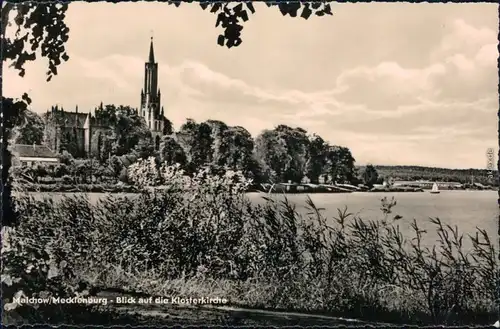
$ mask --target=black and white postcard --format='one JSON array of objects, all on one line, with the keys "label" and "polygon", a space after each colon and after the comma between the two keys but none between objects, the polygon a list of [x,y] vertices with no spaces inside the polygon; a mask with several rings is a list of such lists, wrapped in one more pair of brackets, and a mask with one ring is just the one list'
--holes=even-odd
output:
[{"label": "black and white postcard", "polygon": [[192,2],[83,2],[2,2],[2,237],[2,325],[124,326],[347,326],[500,326],[498,312],[498,200],[499,26],[498,3],[480,3]]}]

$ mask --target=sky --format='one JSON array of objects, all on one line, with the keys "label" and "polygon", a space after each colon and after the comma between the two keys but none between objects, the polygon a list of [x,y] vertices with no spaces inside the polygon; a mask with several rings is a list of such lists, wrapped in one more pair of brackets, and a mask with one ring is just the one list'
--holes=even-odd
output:
[{"label": "sky", "polygon": [[216,16],[194,4],[183,3],[179,8],[162,3],[95,3],[75,2],[69,4],[66,21],[70,31],[66,49],[71,59],[58,68],[59,74],[46,83],[47,60],[41,59],[27,65],[24,79],[11,68],[4,68],[4,96],[18,97],[27,91],[33,101],[31,108],[40,114],[56,104],[72,110],[77,104],[80,112],[88,112],[100,103],[138,107],[151,36],[154,37],[155,57],[159,67],[159,85],[166,117],[178,128],[188,117],[198,121],[213,119],[244,127],[254,136],[279,124],[302,128],[319,135],[332,144],[349,147],[358,165],[369,163],[383,165],[416,165],[452,168],[486,168],[486,150],[490,147],[498,148],[498,71],[497,67],[498,5],[482,3],[427,4],[395,3],[332,4],[333,16],[313,17],[307,20],[282,16],[278,9],[256,4],[256,12],[244,25],[241,46],[230,49],[218,46],[216,41],[221,29],[215,27]]}]

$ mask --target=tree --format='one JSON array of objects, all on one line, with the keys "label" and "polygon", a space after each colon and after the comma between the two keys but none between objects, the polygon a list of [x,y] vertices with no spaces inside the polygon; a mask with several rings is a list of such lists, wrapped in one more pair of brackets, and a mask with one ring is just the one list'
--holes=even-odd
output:
[{"label": "tree", "polygon": [[[249,20],[249,12],[254,15],[255,9],[252,2],[242,3],[235,2],[231,3],[218,2],[214,3],[206,2],[201,2],[200,5],[203,10],[208,10],[212,13],[217,15],[216,23],[216,27],[222,27],[223,31],[217,38],[217,43],[221,46],[226,46],[227,48],[238,47],[242,42],[241,33],[243,29],[241,23]],[[316,2],[312,3],[290,2],[281,1],[279,2],[270,2],[265,4],[269,7],[277,7],[283,16],[295,17],[299,16],[304,19],[308,19],[313,14],[317,16],[332,15],[331,7],[329,3],[324,3]],[[169,4],[173,4],[178,7],[182,3],[179,1],[169,1]]]},{"label": "tree", "polygon": [[211,131],[212,145],[211,144],[213,154],[212,157],[213,164],[217,166],[224,166],[226,161],[227,151],[224,147],[223,143],[224,143],[223,139],[225,133],[229,128],[225,123],[217,120],[207,120],[205,123],[209,126]]},{"label": "tree", "polygon": [[160,155],[160,160],[162,163],[165,162],[169,165],[172,165],[177,163],[182,166],[186,166],[187,160],[186,155],[182,147],[177,143],[173,137],[169,136],[164,136],[161,142],[159,151]]},{"label": "tree", "polygon": [[96,120],[97,121],[105,125],[114,126],[116,125],[117,114],[117,110],[116,106],[112,105],[109,104],[104,106],[101,101],[100,107],[96,108],[94,116]]},{"label": "tree", "polygon": [[98,144],[99,148],[98,154],[99,156],[99,161],[102,163],[106,162],[111,156],[116,155],[117,144],[116,142],[117,138],[116,134],[114,130],[110,130],[103,133],[100,138],[100,143]]},{"label": "tree", "polygon": [[[42,56],[48,59],[47,79],[49,82],[53,75],[57,75],[57,66],[69,58],[65,51],[64,45],[68,38],[69,28],[65,25],[64,20],[67,4],[52,3],[46,4],[41,4],[34,2],[28,2],[20,4],[5,3],[1,9],[2,19],[2,60],[11,63],[21,76],[25,75],[24,64],[28,61],[36,60],[36,51],[40,49]],[[31,101],[25,93],[20,101],[2,97],[2,111],[4,115],[4,126],[2,138],[2,156],[3,160],[2,175],[2,191],[3,225],[8,226],[15,225],[17,217],[14,210],[11,195],[11,183],[8,172],[12,161],[9,146],[13,128],[15,124],[23,115]],[[8,18],[13,9],[17,11],[14,23],[19,28],[14,39],[6,38],[6,33]],[[0,76],[3,77],[3,63],[0,67]],[[21,26],[26,30],[21,34]]]},{"label": "tree", "polygon": [[249,132],[245,128],[238,126],[234,127],[230,127],[223,132],[219,149],[219,164],[227,167],[235,171],[241,171],[245,177],[252,178],[258,177],[257,167],[253,156],[254,142]]},{"label": "tree", "polygon": [[79,151],[79,147],[77,139],[77,132],[76,127],[71,127],[73,128],[65,128],[61,133],[61,140],[59,146],[59,152],[63,152],[66,151],[78,158],[79,157],[81,157],[81,152]]},{"label": "tree", "polygon": [[173,127],[173,126],[172,122],[168,119],[164,117],[163,118],[163,135],[170,135],[174,132]]},{"label": "tree", "polygon": [[177,143],[183,148],[189,163],[188,168],[191,172],[203,166],[212,164],[214,157],[214,135],[212,130],[213,122],[204,122],[199,124],[191,119],[187,119],[186,123],[183,124],[177,134]]},{"label": "tree", "polygon": [[155,154],[155,148],[151,134],[149,134],[142,138],[138,140],[138,141],[133,150],[133,154],[135,154],[138,158],[145,159]]},{"label": "tree", "polygon": [[372,188],[374,184],[376,184],[379,178],[377,171],[373,165],[369,164],[370,165],[367,165],[363,172],[362,177],[364,184],[370,188]]},{"label": "tree", "polygon": [[309,141],[308,156],[306,164],[306,176],[310,179],[311,183],[317,184],[319,181],[319,177],[324,173],[324,169],[326,164],[326,153],[328,149],[328,145],[319,135],[314,135],[310,137]]},{"label": "tree", "polygon": [[34,144],[39,145],[42,143],[44,136],[44,129],[45,125],[42,119],[39,115],[32,111],[26,110],[23,114],[20,124],[15,127],[13,134],[15,137],[15,144],[26,144],[30,145]]},{"label": "tree", "polygon": [[267,172],[267,176],[278,181],[283,182],[290,181],[300,183],[305,174],[306,170],[306,165],[309,142],[306,131],[301,128],[292,128],[285,125],[279,125],[274,129],[265,131],[257,137],[255,145],[256,150],[255,154],[262,168]]},{"label": "tree", "polygon": [[95,119],[102,124],[112,128],[105,132],[93,137],[93,142],[97,144],[98,150],[98,157],[101,162],[106,161],[110,156],[115,155],[119,156],[133,152],[138,153],[140,157],[146,158],[152,155],[154,150],[152,135],[143,118],[138,115],[135,110],[128,106],[102,105],[95,111]]},{"label": "tree", "polygon": [[352,155],[349,149],[344,147],[338,146],[329,146],[326,155],[326,159],[325,174],[331,177],[332,184],[335,182],[340,183],[352,183],[356,175],[355,160]]},{"label": "tree", "polygon": [[269,180],[272,182],[283,182],[285,179],[285,173],[291,161],[288,152],[285,140],[280,136],[276,130],[264,130],[261,134],[256,137],[255,144],[254,155],[257,162],[262,170],[262,179]]},{"label": "tree", "polygon": [[23,101],[15,101],[10,98],[2,98],[2,113],[4,117],[3,121],[2,142],[2,153],[3,157],[2,162],[2,204],[3,212],[2,221],[4,226],[10,226],[16,224],[17,217],[14,210],[11,196],[12,186],[12,180],[9,173],[12,163],[12,154],[9,146],[10,142],[9,139],[11,138],[14,127],[19,124],[23,114],[27,109],[27,104]]},{"label": "tree", "polygon": [[[24,64],[28,61],[36,60],[37,51],[41,49],[41,56],[48,60],[47,82],[58,73],[57,67],[64,61],[69,59],[65,49],[65,44],[68,40],[69,29],[64,22],[65,14],[68,7],[67,3],[56,2],[50,3],[25,2],[17,4],[6,2],[1,9],[2,19],[2,36],[6,36],[8,18],[12,11],[16,11],[16,16],[14,22],[19,31],[13,39],[4,37],[1,41],[3,50],[2,59],[12,64],[19,72],[22,77],[25,73]],[[241,23],[249,19],[248,11],[255,14],[255,8],[251,2],[246,3],[200,2],[200,7],[217,15],[216,26],[221,26],[225,31],[217,37],[217,44],[230,48],[239,46],[242,42],[241,35],[242,27]],[[2,154],[3,162],[2,173],[3,191],[4,225],[12,225],[15,221],[11,198],[8,172],[11,166],[11,155],[8,149],[12,130],[6,128],[5,123],[13,123],[18,118],[9,118],[8,115],[18,115],[25,110],[29,99],[26,95],[21,102],[2,97],[2,108],[4,115],[4,132],[2,138]],[[283,16],[297,17],[299,13],[302,18],[307,19],[313,14],[319,16],[332,15],[330,3],[322,3],[276,2],[267,4],[268,7],[278,7]],[[170,1],[169,4],[173,4],[177,7],[181,5],[181,1]],[[3,77],[3,65],[0,65],[0,77]],[[21,34],[21,27],[25,29]]]},{"label": "tree", "polygon": [[114,178],[115,177],[119,177],[119,176],[121,172],[124,168],[124,165],[120,158],[121,157],[119,157],[115,155],[110,158],[108,162],[108,166],[113,173]]},{"label": "tree", "polygon": [[191,162],[191,146],[195,143],[194,139],[196,128],[197,130],[198,125],[195,120],[188,118],[184,124],[180,128],[178,132],[176,132],[176,141],[183,149],[186,154],[187,162]]},{"label": "tree", "polygon": [[133,109],[128,106],[119,106],[115,111],[116,115],[114,127],[117,138],[117,154],[121,155],[129,153],[141,143],[142,151],[146,152],[146,157],[151,155],[151,151],[154,150],[152,135],[143,118],[138,115]]},{"label": "tree", "polygon": [[274,129],[285,142],[289,160],[290,160],[288,165],[285,169],[284,175],[284,180],[300,183],[304,176],[306,171],[306,166],[309,144],[309,140],[307,136],[307,131],[299,127],[294,128],[284,125],[279,125]]},{"label": "tree", "polygon": [[213,159],[213,148],[212,146],[214,139],[212,136],[212,130],[209,124],[205,123],[200,123],[195,131],[193,140],[195,145],[191,145],[191,166],[195,168],[199,168],[203,166],[211,163]]}]

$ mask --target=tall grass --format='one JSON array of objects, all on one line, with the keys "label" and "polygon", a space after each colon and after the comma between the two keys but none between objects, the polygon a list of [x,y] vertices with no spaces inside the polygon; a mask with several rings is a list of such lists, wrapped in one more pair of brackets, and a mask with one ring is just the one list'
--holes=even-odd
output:
[{"label": "tall grass", "polygon": [[[484,324],[496,320],[498,271],[497,252],[486,231],[478,229],[475,235],[463,237],[456,228],[444,224],[438,219],[432,219],[440,240],[433,248],[424,247],[421,243],[426,232],[420,229],[416,220],[412,224],[413,236],[403,236],[392,211],[396,201],[383,199],[381,208],[385,220],[368,220],[349,213],[347,209],[339,210],[336,218],[326,218],[311,200],[307,200],[308,213],[302,216],[288,199],[278,200],[267,196],[264,205],[255,206],[246,198],[244,192],[249,183],[241,174],[230,172],[217,177],[204,170],[189,178],[177,167],[156,167],[154,161],[141,161],[130,168],[130,178],[142,191],[137,199],[109,196],[94,204],[83,196],[67,197],[56,203],[49,199],[37,200],[32,197],[17,197],[16,206],[21,224],[15,228],[4,228],[2,232],[2,249],[4,298],[19,295],[61,295],[68,296],[92,294],[91,286],[116,287],[159,295],[173,293],[188,296],[215,296],[228,298],[232,303],[252,307],[308,311],[356,317],[374,321],[419,324]],[[12,310],[17,306],[4,299],[6,310]],[[472,248],[464,248],[463,239],[471,239]],[[163,189],[150,188],[161,181],[165,185]]]}]

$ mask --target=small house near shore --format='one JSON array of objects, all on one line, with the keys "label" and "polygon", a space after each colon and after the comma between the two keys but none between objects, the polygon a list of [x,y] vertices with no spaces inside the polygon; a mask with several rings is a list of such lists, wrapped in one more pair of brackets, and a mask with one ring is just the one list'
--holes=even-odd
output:
[{"label": "small house near shore", "polygon": [[48,147],[44,145],[35,145],[15,144],[12,149],[13,161],[13,165],[26,166],[30,166],[38,164],[55,164],[59,163],[59,159],[55,153]]}]

